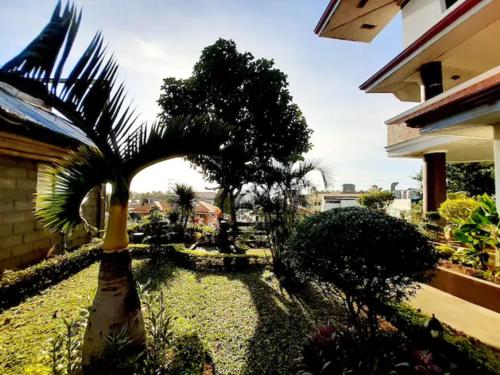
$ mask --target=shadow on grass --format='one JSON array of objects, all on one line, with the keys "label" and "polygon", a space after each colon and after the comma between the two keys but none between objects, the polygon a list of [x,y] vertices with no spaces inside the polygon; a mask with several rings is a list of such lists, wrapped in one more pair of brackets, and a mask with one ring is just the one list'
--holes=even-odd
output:
[{"label": "shadow on grass", "polygon": [[137,283],[147,286],[146,289],[153,291],[158,290],[165,286],[173,276],[175,270],[177,266],[169,260],[165,258],[153,258],[149,259],[141,260],[138,265],[134,266],[133,271],[134,277]]},{"label": "shadow on grass", "polygon": [[240,273],[228,274],[227,277],[239,280],[245,284],[251,294],[258,313],[258,323],[253,336],[249,342],[246,354],[246,364],[241,374],[295,374],[302,345],[307,334],[316,326],[336,319],[343,320],[337,316],[339,309],[324,299],[322,295],[310,287],[306,287],[292,295],[279,288],[278,283],[274,276],[264,280],[266,273],[255,271],[247,274]]}]

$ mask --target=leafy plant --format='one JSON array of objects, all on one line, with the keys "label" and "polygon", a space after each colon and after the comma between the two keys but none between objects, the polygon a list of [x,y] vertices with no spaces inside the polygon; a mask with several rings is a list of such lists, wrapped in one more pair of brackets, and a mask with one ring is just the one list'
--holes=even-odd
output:
[{"label": "leafy plant", "polygon": [[359,196],[358,200],[361,205],[367,208],[383,212],[385,212],[390,204],[394,201],[395,197],[393,193],[388,191],[373,191],[371,192],[364,193]]},{"label": "leafy plant", "polygon": [[476,209],[479,205],[477,201],[473,198],[463,197],[459,196],[458,198],[449,198],[444,202],[443,202],[439,208],[439,213],[441,217],[445,219],[449,223],[457,223],[457,221],[464,220],[468,218],[472,211]]},{"label": "leafy plant", "polygon": [[479,250],[472,246],[471,247],[461,248],[451,254],[450,259],[452,262],[461,264],[465,266],[471,267],[477,269],[484,269],[487,262],[490,256],[484,251]]},{"label": "leafy plant", "polygon": [[143,292],[143,302],[147,312],[145,317],[145,321],[148,347],[144,359],[144,372],[147,374],[163,374],[169,369],[170,361],[167,355],[167,351],[172,344],[173,332],[171,328],[171,320],[168,314],[164,297],[162,290],[158,293]]},{"label": "leafy plant", "polygon": [[500,222],[496,207],[495,200],[485,194],[479,198],[478,205],[466,219],[456,221],[459,225],[454,234],[457,240],[469,245],[474,252],[478,254],[481,268],[485,268],[488,260],[487,247],[495,248],[495,266],[500,268]]},{"label": "leafy plant", "polygon": [[362,335],[366,337],[374,336],[378,329],[378,312],[385,304],[402,301],[414,292],[418,286],[416,282],[428,280],[428,271],[434,268],[437,262],[437,253],[424,236],[413,226],[407,222],[376,211],[357,207],[332,209],[304,219],[299,224],[287,243],[284,259],[299,279],[315,282],[327,296],[338,298],[343,301],[350,324]]},{"label": "leafy plant", "polygon": [[435,246],[436,251],[438,252],[440,257],[444,259],[448,259],[453,256],[456,251],[457,250],[448,245],[444,244],[440,244]]}]

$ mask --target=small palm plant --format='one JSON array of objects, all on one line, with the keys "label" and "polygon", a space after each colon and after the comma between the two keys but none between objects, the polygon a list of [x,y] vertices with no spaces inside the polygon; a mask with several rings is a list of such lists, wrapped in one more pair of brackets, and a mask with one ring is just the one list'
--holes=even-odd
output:
[{"label": "small palm plant", "polygon": [[269,166],[264,172],[264,179],[262,183],[253,187],[252,192],[255,206],[263,213],[269,236],[274,269],[277,274],[283,273],[282,253],[287,240],[300,218],[300,210],[309,206],[304,192],[312,185],[307,176],[314,171],[320,173],[325,190],[329,186],[331,178],[331,172],[317,161],[301,161],[296,163],[275,163]]},{"label": "small palm plant", "polygon": [[136,116],[130,107],[124,105],[125,91],[123,84],[116,85],[117,63],[113,57],[107,57],[100,32],[96,34],[83,54],[69,72],[66,79],[61,78],[81,21],[81,14],[73,4],[67,4],[64,8],[58,3],[48,24],[36,38],[18,55],[0,68],[0,81],[39,99],[63,115],[91,140],[91,145],[83,145],[70,153],[66,159],[55,164],[43,177],[44,185],[37,193],[36,215],[49,230],[67,232],[84,221],[81,215],[81,203],[92,188],[108,182],[112,187],[108,222],[103,244],[103,252],[98,279],[98,288],[89,317],[83,345],[83,360],[86,365],[101,352],[107,337],[125,328],[130,338],[141,349],[145,339],[143,318],[139,299],[131,271],[131,264],[126,227],[128,215],[129,186],[134,175],[142,169],[158,161],[188,155],[218,153],[227,135],[227,126],[213,120],[188,116],[174,118],[167,122],[159,122],[151,127],[136,124]]},{"label": "small palm plant", "polygon": [[198,200],[196,194],[193,190],[192,187],[184,184],[176,184],[173,193],[168,200],[171,205],[179,212],[179,220],[185,229],[187,225],[189,218],[193,212],[197,201]]}]

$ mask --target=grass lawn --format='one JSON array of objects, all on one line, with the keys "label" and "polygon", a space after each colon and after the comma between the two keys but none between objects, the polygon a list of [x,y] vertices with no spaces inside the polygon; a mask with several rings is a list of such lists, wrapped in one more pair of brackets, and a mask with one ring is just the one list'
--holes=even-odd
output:
[{"label": "grass lawn", "polygon": [[[315,323],[324,322],[339,314],[338,310],[326,302],[311,289],[292,297],[280,289],[277,281],[269,271],[257,270],[240,273],[217,274],[184,269],[167,262],[136,260],[133,265],[137,280],[143,284],[149,279],[148,289],[163,290],[175,330],[184,330],[187,326],[193,329],[206,345],[213,360],[218,374],[293,374],[294,364],[304,337]],[[0,374],[22,374],[25,366],[39,358],[53,332],[62,328],[60,317],[77,317],[80,308],[88,304],[88,296],[95,291],[98,265],[95,264],[70,278],[46,290],[42,294],[30,298],[20,305],[0,313]]]}]

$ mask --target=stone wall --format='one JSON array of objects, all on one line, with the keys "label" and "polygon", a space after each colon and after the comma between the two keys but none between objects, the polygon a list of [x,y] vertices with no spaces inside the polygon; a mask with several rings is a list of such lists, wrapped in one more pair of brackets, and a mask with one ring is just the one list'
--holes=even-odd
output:
[{"label": "stone wall", "polygon": [[[34,195],[36,191],[38,170],[43,165],[36,161],[22,158],[0,156],[0,269],[12,268],[32,263],[46,256],[47,252],[54,247],[62,248],[64,241],[64,235],[57,233],[51,233],[47,231],[36,221],[33,213],[34,209]],[[98,190],[92,190],[83,208],[84,214],[91,225],[100,225],[102,218],[98,219],[98,212],[103,216],[103,209],[98,206]],[[66,245],[70,248],[79,246],[86,242],[90,239],[90,234],[83,228],[76,228],[72,235],[66,238]]]}]

